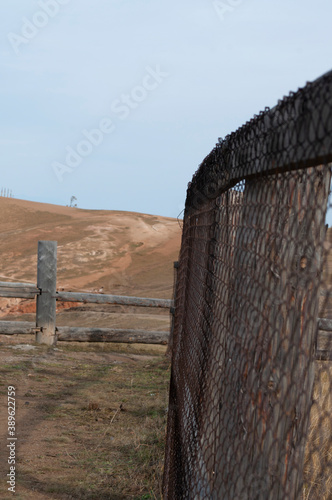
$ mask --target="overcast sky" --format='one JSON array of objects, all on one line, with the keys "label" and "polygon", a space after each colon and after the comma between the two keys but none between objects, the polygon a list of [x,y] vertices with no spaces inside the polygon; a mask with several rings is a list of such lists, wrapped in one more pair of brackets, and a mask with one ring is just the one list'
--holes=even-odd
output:
[{"label": "overcast sky", "polygon": [[9,0],[1,2],[0,13],[1,40],[0,101],[1,187],[11,189],[16,198],[66,205],[76,195],[79,208],[86,208],[134,211],[176,217],[183,208],[187,185],[196,169],[218,140],[236,129],[266,106],[274,106],[280,98],[332,69],[332,4],[331,0],[226,0],[218,2],[207,0]]}]

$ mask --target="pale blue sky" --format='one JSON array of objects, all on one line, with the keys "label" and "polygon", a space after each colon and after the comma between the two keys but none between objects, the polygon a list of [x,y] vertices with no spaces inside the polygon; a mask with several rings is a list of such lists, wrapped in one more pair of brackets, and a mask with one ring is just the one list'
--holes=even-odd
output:
[{"label": "pale blue sky", "polygon": [[[176,217],[183,208],[187,184],[200,163],[219,139],[233,131],[266,106],[274,106],[280,98],[331,69],[332,29],[332,3],[328,0],[224,0],[227,10],[217,12],[213,0],[156,1],[145,0],[11,0],[1,3],[0,12],[1,39],[0,44],[1,66],[0,71],[1,187],[10,188],[16,198],[66,205],[74,194],[81,208],[128,210]],[[87,134],[102,124],[107,131],[93,135],[95,144],[86,149]],[[82,152],[81,160],[69,159],[65,156],[77,148]]]}]

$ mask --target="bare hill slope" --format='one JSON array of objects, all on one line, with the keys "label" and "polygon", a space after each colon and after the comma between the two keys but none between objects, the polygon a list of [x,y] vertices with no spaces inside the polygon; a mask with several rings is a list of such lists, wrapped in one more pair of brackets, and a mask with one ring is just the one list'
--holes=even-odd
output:
[{"label": "bare hill slope", "polygon": [[[56,240],[58,244],[58,289],[89,291],[101,291],[108,293],[166,298],[171,298],[173,287],[173,261],[178,259],[181,239],[181,228],[178,220],[157,216],[128,212],[77,209],[73,208],[6,198],[0,198],[0,281],[21,281],[36,282],[37,246],[39,240]],[[84,312],[89,314],[83,317],[81,304],[58,304],[59,311],[58,324],[68,324],[70,318],[73,325],[81,325],[96,324],[97,316],[99,326],[109,326],[109,318],[105,311],[126,313],[126,321],[131,313],[130,326],[144,328],[151,319],[151,314],[157,319],[152,328],[158,328],[160,324],[159,311],[135,310],[89,305],[83,307]],[[16,315],[18,319],[32,320],[36,302],[16,299],[0,299],[0,317]],[[322,292],[331,288],[332,256],[331,248],[332,230],[328,229],[325,246],[327,260],[324,267]],[[320,316],[331,317],[332,311],[330,295],[325,295],[320,297]],[[114,317],[117,326],[122,327],[124,316],[120,314]],[[61,307],[72,308],[70,314],[61,315]]]},{"label": "bare hill slope", "polygon": [[0,198],[0,280],[23,281],[36,282],[37,250],[38,240],[54,240],[58,242],[58,287],[67,290],[79,290],[94,291],[103,287],[104,292],[169,298],[172,292],[173,280],[173,261],[177,259],[180,246],[181,229],[177,220],[158,216],[127,212],[95,210],[87,210],[6,198]]}]

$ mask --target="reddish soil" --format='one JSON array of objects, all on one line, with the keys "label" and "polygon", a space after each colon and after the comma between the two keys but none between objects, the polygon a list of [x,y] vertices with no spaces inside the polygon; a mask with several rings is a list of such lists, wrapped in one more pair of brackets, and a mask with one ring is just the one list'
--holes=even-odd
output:
[{"label": "reddish soil", "polygon": [[[54,240],[58,242],[58,264],[57,287],[62,290],[111,293],[115,294],[165,298],[171,298],[173,290],[173,261],[177,260],[180,246],[181,234],[180,222],[174,219],[140,213],[96,210],[86,210],[14,199],[0,198],[0,251],[1,255],[0,268],[0,281],[36,283],[37,247],[39,240]],[[0,317],[4,319],[23,314],[34,314],[35,302],[22,299],[0,299]],[[75,303],[57,303],[58,312],[77,307]]]}]

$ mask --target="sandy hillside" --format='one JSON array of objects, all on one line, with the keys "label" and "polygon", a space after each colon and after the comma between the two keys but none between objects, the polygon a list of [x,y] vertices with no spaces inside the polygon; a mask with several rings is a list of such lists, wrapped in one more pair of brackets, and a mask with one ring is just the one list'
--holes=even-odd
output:
[{"label": "sandy hillside", "polygon": [[104,286],[104,292],[115,293],[124,293],[167,298],[171,296],[173,277],[173,261],[177,260],[180,245],[181,229],[177,220],[163,217],[129,212],[86,210],[14,199],[0,198],[0,280],[36,282],[37,248],[38,240],[54,240],[58,242],[58,287],[67,290],[97,291]]},{"label": "sandy hillside", "polygon": [[[53,240],[58,242],[58,264],[57,289],[69,291],[85,291],[137,296],[163,298],[171,298],[173,290],[173,262],[178,259],[181,237],[181,227],[176,219],[130,212],[87,210],[6,198],[0,198],[0,281],[29,282],[36,283],[37,267],[37,246],[39,240]],[[166,310],[139,308],[128,308],[107,305],[64,303],[58,302],[57,307],[57,325],[115,327],[169,330],[169,316]],[[0,299],[0,315],[2,319],[35,321],[35,301],[22,299]]]},{"label": "sandy hillside", "polygon": [[[58,289],[96,292],[101,290],[105,293],[151,297],[171,298],[173,289],[173,262],[178,259],[181,239],[181,224],[175,219],[151,215],[128,212],[91,210],[85,210],[0,197],[0,281],[21,281],[36,282],[37,252],[38,240],[56,240],[58,244]],[[58,324],[87,326],[91,324],[108,327],[111,321],[107,313],[112,312],[112,323],[118,327],[159,328],[164,329],[158,310],[151,311],[144,308],[136,309],[96,305],[68,304],[58,303],[58,310],[60,314],[63,307],[72,309],[70,316],[59,314]],[[28,301],[17,299],[0,299],[0,314],[2,318],[15,315],[22,320],[32,320],[36,301]],[[325,246],[327,254],[323,277],[324,284],[323,289],[330,289],[332,266],[332,230],[328,229]],[[325,295],[321,299],[320,315],[329,318],[332,310],[330,297]],[[83,306],[85,315],[81,315]],[[126,311],[126,318],[122,315]]]}]

